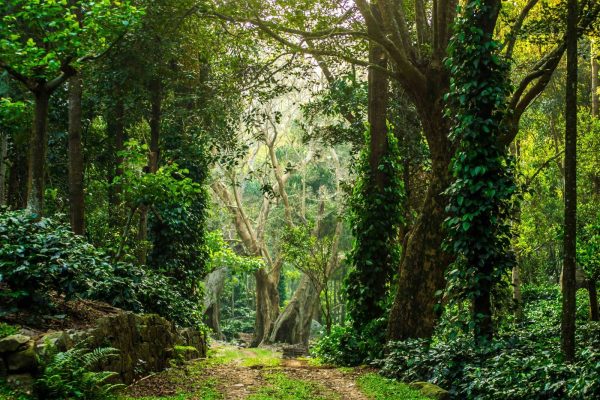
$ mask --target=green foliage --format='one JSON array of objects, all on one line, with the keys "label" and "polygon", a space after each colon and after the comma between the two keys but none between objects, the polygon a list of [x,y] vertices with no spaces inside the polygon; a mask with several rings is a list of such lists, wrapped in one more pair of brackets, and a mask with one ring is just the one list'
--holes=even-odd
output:
[{"label": "green foliage", "polygon": [[[448,273],[450,291],[459,297],[477,302],[490,293],[492,287],[502,282],[505,273],[513,265],[513,256],[510,250],[510,226],[511,200],[516,191],[512,168],[512,162],[506,146],[499,141],[504,132],[503,121],[506,114],[506,103],[510,88],[507,76],[508,64],[499,55],[499,44],[492,39],[493,32],[485,32],[483,28],[498,10],[480,0],[472,0],[462,5],[455,23],[455,33],[449,45],[449,57],[446,63],[451,73],[451,87],[447,98],[449,105],[445,114],[453,120],[450,137],[458,147],[453,159],[451,169],[454,180],[446,193],[449,197],[449,204],[446,210],[449,215],[445,222],[449,235],[447,247],[459,257],[452,270]],[[473,314],[475,335],[480,336],[481,322],[490,315]]]},{"label": "green foliage", "polygon": [[[355,328],[360,330],[384,314],[389,292],[389,284],[400,259],[400,245],[398,241],[398,232],[403,222],[404,187],[401,179],[402,173],[401,156],[399,152],[397,139],[388,132],[388,149],[376,171],[371,171],[369,161],[369,135],[365,135],[365,144],[358,161],[357,178],[350,201],[350,220],[354,241],[350,256],[351,269],[347,277],[345,290],[348,300],[348,310]],[[386,184],[379,187],[376,183],[376,173],[385,176]]]},{"label": "green foliage", "polygon": [[348,326],[334,326],[330,334],[322,336],[316,343],[310,351],[324,363],[343,366],[354,366],[364,364],[379,358],[383,356],[383,343],[385,343],[385,328],[388,322],[383,318],[372,321],[360,331]]},{"label": "green foliage", "polygon": [[560,294],[555,287],[524,288],[524,298],[528,299],[525,308],[525,318],[522,323],[503,327],[495,339],[484,347],[476,345],[473,337],[464,334],[452,335],[438,331],[432,342],[420,339],[390,343],[386,356],[381,363],[383,375],[406,381],[429,381],[449,390],[454,398],[501,399],[581,399],[594,398],[600,396],[600,384],[596,378],[600,364],[600,353],[598,349],[600,334],[600,324],[588,322],[585,302],[586,292],[578,292],[578,327],[577,340],[578,346],[576,362],[570,365],[563,362],[560,351],[559,334],[561,302]]},{"label": "green foliage", "polygon": [[153,312],[185,326],[196,326],[201,320],[202,313],[198,302],[178,290],[179,283],[174,279],[124,262],[112,262],[106,254],[72,233],[69,227],[51,218],[36,219],[26,211],[0,212],[0,282],[7,285],[8,289],[1,292],[0,301],[8,312],[33,305],[44,311],[52,306],[50,294],[65,295],[67,300],[78,297],[100,300],[125,309],[140,312]]},{"label": "green foliage", "polygon": [[107,383],[109,379],[117,375],[113,372],[105,371],[97,372],[109,358],[118,357],[118,351],[111,348],[98,348],[91,351],[84,347],[76,347],[64,352],[49,351],[41,376],[36,380],[34,389],[37,396],[41,399],[55,400],[70,399],[97,400],[105,400],[111,398],[116,391],[123,387],[123,385]]},{"label": "green foliage", "polygon": [[68,65],[77,68],[85,57],[91,57],[104,51],[139,17],[140,11],[128,1],[122,1],[117,3],[106,0],[100,1],[78,0],[69,2],[56,0],[39,1],[33,2],[26,0],[8,0],[3,2],[0,9],[0,59],[18,73],[32,79],[40,78],[48,80],[56,75]]},{"label": "green foliage", "polygon": [[577,262],[584,270],[590,279],[594,281],[600,280],[600,212],[595,221],[585,226],[582,230],[582,235],[578,235],[577,252]]},{"label": "green foliage", "polygon": [[8,323],[0,322],[0,339],[1,339],[5,337],[13,335],[19,332],[19,327],[7,324]]},{"label": "green foliage", "polygon": [[[339,77],[322,91],[315,96],[315,100],[309,102],[302,107],[303,112],[307,120],[303,130],[305,134],[305,139],[321,141],[331,145],[342,143],[351,143],[357,149],[364,145],[363,140],[364,124],[367,112],[366,108],[367,100],[367,82],[357,79],[356,73],[349,73]],[[346,118],[340,121],[332,118],[338,116]],[[328,122],[326,125],[320,124],[323,119]],[[314,129],[314,126],[319,126],[319,129]],[[347,121],[348,116],[352,122]],[[318,131],[318,136],[314,134]]]},{"label": "green foliage", "polygon": [[29,394],[23,393],[21,391],[12,389],[5,384],[4,380],[0,377],[0,399],[5,400],[32,400],[32,398]]},{"label": "green foliage", "polygon": [[422,395],[417,391],[409,387],[406,384],[389,379],[383,377],[374,373],[369,373],[359,377],[357,380],[357,384],[361,391],[370,398],[376,400],[426,400],[427,398]]},{"label": "green foliage", "polygon": [[116,305],[134,309],[139,307],[129,281],[121,275],[128,269],[122,264],[112,265],[105,254],[71,232],[68,226],[48,218],[37,219],[26,211],[9,212],[5,211],[0,214],[0,281],[8,285],[8,291],[3,291],[0,299],[12,306],[23,306],[33,304],[43,308],[51,305],[49,296],[53,291],[69,299],[78,296],[92,298],[105,297]]}]

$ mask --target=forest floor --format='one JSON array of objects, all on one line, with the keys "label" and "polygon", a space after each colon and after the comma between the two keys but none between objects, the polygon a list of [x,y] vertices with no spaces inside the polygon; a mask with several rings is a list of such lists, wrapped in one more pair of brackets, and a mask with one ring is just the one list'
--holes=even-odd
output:
[{"label": "forest floor", "polygon": [[212,346],[207,359],[193,361],[141,380],[129,387],[123,400],[236,400],[240,399],[257,400],[419,400],[426,399],[404,384],[388,380],[379,376],[370,368],[336,368],[316,365],[313,360],[303,358],[297,359],[283,359],[280,352],[275,349],[261,348],[240,348],[225,344],[217,344]]}]

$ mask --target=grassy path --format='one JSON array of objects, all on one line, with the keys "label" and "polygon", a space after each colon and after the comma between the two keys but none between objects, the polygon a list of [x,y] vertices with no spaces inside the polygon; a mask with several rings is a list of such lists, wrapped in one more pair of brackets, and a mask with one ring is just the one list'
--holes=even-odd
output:
[{"label": "grassy path", "polygon": [[312,366],[305,360],[283,360],[280,353],[270,349],[242,349],[226,345],[214,346],[208,359],[196,361],[147,378],[129,387],[123,400],[237,400],[241,399],[254,400],[424,400],[425,398],[405,385],[387,380],[370,371],[348,368],[332,368]]}]

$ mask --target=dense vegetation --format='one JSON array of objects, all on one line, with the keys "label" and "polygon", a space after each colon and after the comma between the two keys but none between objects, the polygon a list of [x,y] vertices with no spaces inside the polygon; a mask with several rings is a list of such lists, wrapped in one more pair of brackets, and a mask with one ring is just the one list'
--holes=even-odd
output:
[{"label": "dense vegetation", "polygon": [[[0,340],[26,328],[49,329],[49,321],[69,320],[64,304],[88,301],[138,313],[157,313],[177,326],[208,332],[214,339],[255,347],[283,344],[309,349],[315,365],[374,366],[382,375],[362,374],[355,383],[368,396],[421,396],[399,382],[428,381],[446,389],[453,399],[583,399],[600,397],[600,321],[597,293],[600,274],[600,3],[595,0],[405,0],[301,1],[121,0],[5,0],[0,6]],[[39,398],[108,398],[121,389],[101,367],[103,357],[119,357],[111,348],[87,349],[84,343],[70,351],[48,353],[33,389]],[[276,371],[261,378],[266,385],[248,398],[317,398],[320,388]],[[213,381],[205,389],[219,398]]]}]

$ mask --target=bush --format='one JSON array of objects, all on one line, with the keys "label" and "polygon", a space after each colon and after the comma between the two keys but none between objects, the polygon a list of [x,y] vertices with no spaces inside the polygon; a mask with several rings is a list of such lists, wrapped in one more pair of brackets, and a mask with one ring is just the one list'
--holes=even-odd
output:
[{"label": "bush", "polygon": [[0,212],[0,285],[4,284],[9,289],[0,291],[0,304],[9,311],[14,311],[34,304],[41,312],[52,308],[52,294],[63,295],[67,300],[78,297],[103,301],[130,311],[156,313],[182,325],[190,326],[197,325],[201,320],[200,302],[179,292],[179,282],[153,271],[148,271],[138,266],[122,262],[112,262],[106,253],[86,242],[82,237],[74,235],[67,226],[49,218],[36,219],[26,211],[7,212]]},{"label": "bush", "polygon": [[521,324],[503,328],[489,346],[484,348],[477,348],[470,334],[449,335],[444,331],[442,341],[437,335],[431,343],[423,340],[412,340],[388,344],[388,355],[380,362],[382,375],[405,381],[429,381],[449,390],[454,398],[493,399],[575,399],[600,398],[600,323],[587,322],[585,290],[578,293],[577,361],[571,365],[563,363],[560,351],[560,291],[556,297],[556,288],[531,289],[527,294],[529,301],[525,308],[526,320]]},{"label": "bush", "polygon": [[311,351],[325,363],[346,366],[354,366],[367,363],[381,357],[383,353],[383,344],[385,341],[385,330],[386,320],[382,318],[373,321],[367,325],[362,333],[349,326],[336,326],[332,327],[331,333],[320,338]]},{"label": "bush", "polygon": [[76,347],[64,352],[58,353],[52,350],[48,353],[42,375],[35,381],[34,392],[38,398],[51,400],[56,399],[106,400],[112,398],[113,393],[124,386],[119,384],[111,384],[106,381],[115,376],[115,372],[97,371],[106,360],[117,355],[118,351],[111,348],[100,348],[90,351],[84,347]]},{"label": "bush", "polygon": [[19,327],[0,322],[0,339],[4,338],[5,337],[13,335],[19,332]]}]

